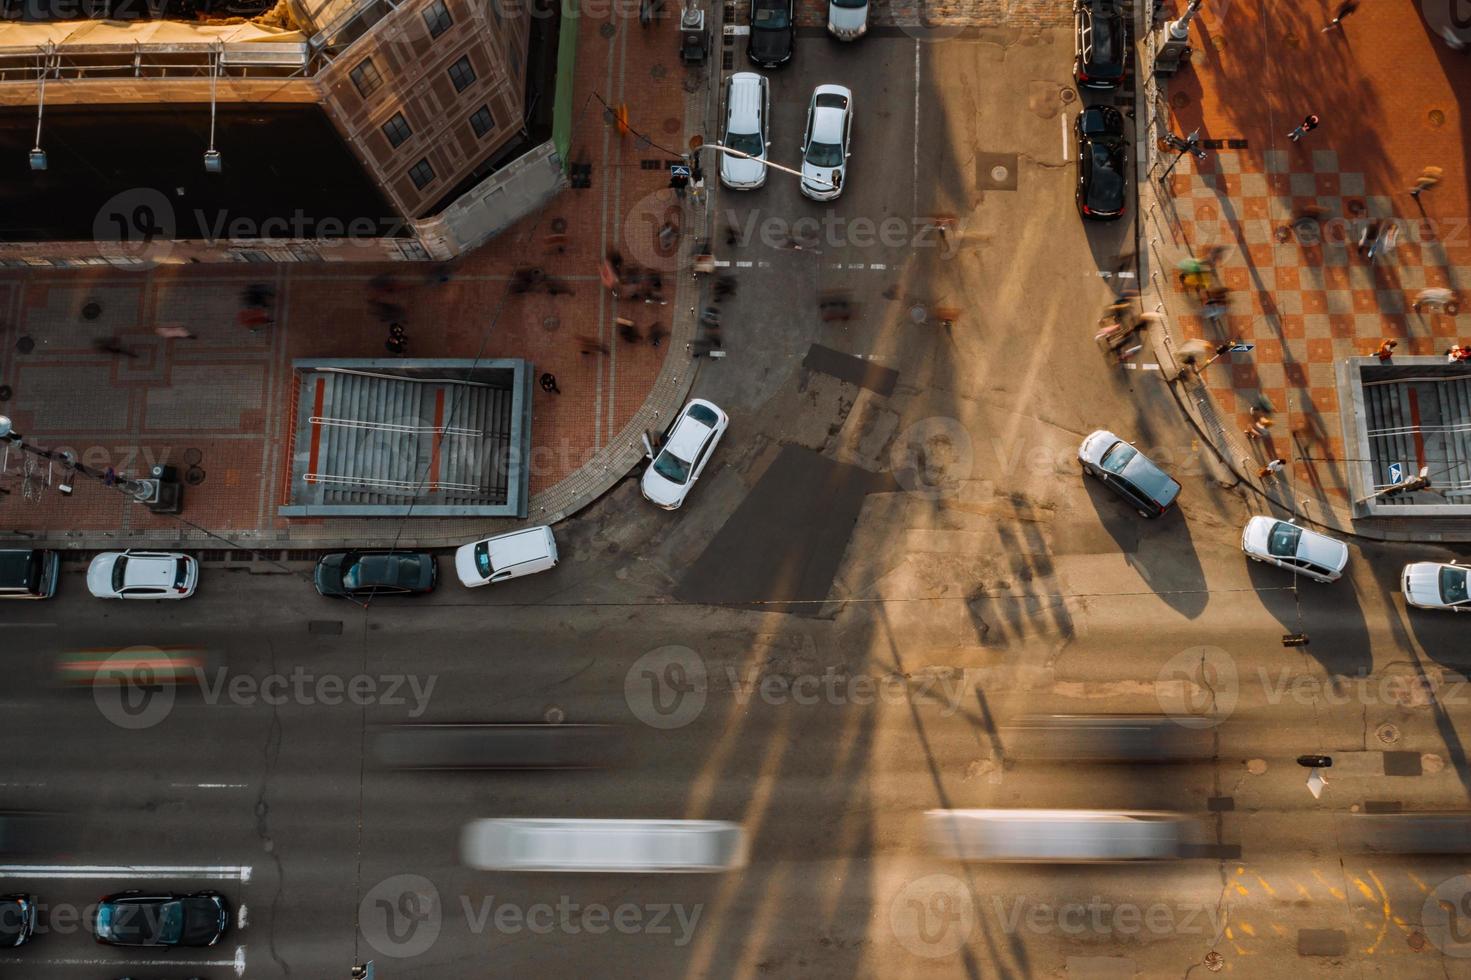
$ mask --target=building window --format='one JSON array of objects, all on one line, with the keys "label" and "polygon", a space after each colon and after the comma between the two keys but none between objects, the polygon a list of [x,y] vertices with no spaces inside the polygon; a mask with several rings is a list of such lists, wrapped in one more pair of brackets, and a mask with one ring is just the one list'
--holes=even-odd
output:
[{"label": "building window", "polygon": [[429,31],[431,39],[436,39],[453,24],[452,18],[443,0],[435,0],[422,14]]},{"label": "building window", "polygon": [[462,92],[476,81],[476,76],[473,68],[470,63],[468,56],[464,56],[448,69],[449,76],[457,92]]},{"label": "building window", "polygon": [[435,173],[427,159],[420,159],[409,171],[409,175],[416,188],[422,190],[435,179]]},{"label": "building window", "polygon": [[369,57],[363,60],[349,72],[350,77],[360,94],[365,98],[369,96],[382,85],[382,76]]},{"label": "building window", "polygon": [[398,112],[382,126],[382,131],[394,148],[401,146],[412,134],[412,130],[402,114]]},{"label": "building window", "polygon": [[487,105],[484,105],[469,117],[470,124],[477,138],[482,138],[495,130],[495,123],[492,115]]}]

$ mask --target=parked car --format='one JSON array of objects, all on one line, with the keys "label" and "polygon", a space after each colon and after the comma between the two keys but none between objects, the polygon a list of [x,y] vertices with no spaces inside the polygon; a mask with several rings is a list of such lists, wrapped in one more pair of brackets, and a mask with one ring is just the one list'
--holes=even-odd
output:
[{"label": "parked car", "polygon": [[740,72],[732,75],[727,85],[726,104],[726,120],[723,145],[755,158],[749,159],[721,153],[720,178],[722,184],[733,189],[755,189],[764,185],[767,174],[767,151],[770,145],[769,115],[769,82],[765,77],[753,72]]},{"label": "parked car", "polygon": [[37,920],[37,900],[35,896],[22,893],[0,895],[0,947],[18,947],[29,941],[34,934]]},{"label": "parked car", "polygon": [[389,551],[385,552],[347,552],[326,554],[320,559],[315,570],[314,583],[319,594],[326,596],[367,597],[402,594],[419,594],[432,592],[437,584],[437,564],[434,556],[426,552]]},{"label": "parked car", "polygon": [[651,461],[640,482],[641,494],[649,501],[665,509],[674,510],[681,506],[712,455],[715,448],[728,426],[728,417],[719,407],[704,399],[693,399],[685,408],[672,425],[657,454],[646,444]]},{"label": "parked car", "polygon": [[794,0],[753,0],[750,30],[747,47],[748,58],[752,63],[765,68],[779,67],[789,61],[793,55],[795,36],[795,21]]},{"label": "parked car", "polygon": [[1406,564],[1402,572],[1402,592],[1408,605],[1426,609],[1446,609],[1458,612],[1471,610],[1471,591],[1468,587],[1468,577],[1467,568],[1457,563],[1417,562]]},{"label": "parked car", "polygon": [[551,569],[557,565],[559,560],[556,542],[550,527],[536,526],[489,538],[460,547],[455,554],[455,569],[464,586],[474,588]]},{"label": "parked car", "polygon": [[744,866],[746,859],[746,840],[740,824],[709,820],[526,819],[482,819],[466,825],[462,833],[461,856],[466,866],[488,870],[578,872],[672,873],[717,872]]},{"label": "parked car", "polygon": [[99,598],[160,600],[188,598],[195,593],[199,576],[198,562],[192,557],[179,553],[163,552],[127,551],[101,553],[91,560],[87,574],[87,587],[92,595]]},{"label": "parked car", "polygon": [[1319,582],[1332,582],[1340,578],[1348,560],[1349,554],[1346,544],[1320,533],[1300,527],[1293,523],[1265,516],[1254,516],[1247,523],[1242,534],[1242,550],[1253,560],[1295,571]]},{"label": "parked car", "polygon": [[825,84],[817,87],[811,99],[803,141],[801,193],[813,200],[826,201],[835,199],[840,195],[846,175],[846,161],[851,155],[852,95],[849,89],[841,85]]},{"label": "parked car", "polygon": [[932,847],[942,856],[965,861],[1075,863],[1169,860],[1180,858],[1189,820],[1180,814],[1150,811],[1012,809],[976,809],[972,810],[930,810],[925,813],[925,829]]},{"label": "parked car", "polygon": [[97,942],[119,946],[171,947],[176,946],[203,947],[215,945],[228,930],[231,914],[222,895],[210,890],[190,894],[150,893],[139,890],[131,890],[100,898],[94,917],[93,929]]},{"label": "parked car", "polygon": [[1127,26],[1123,12],[1114,0],[1075,0],[1075,76],[1080,86],[1095,89],[1115,89],[1122,83],[1125,74],[1127,50]]},{"label": "parked car", "polygon": [[1076,119],[1078,176],[1075,197],[1082,217],[1097,220],[1114,220],[1124,215],[1127,199],[1127,145],[1122,114],[1112,106],[1095,106],[1084,109]]},{"label": "parked car", "polygon": [[1180,485],[1129,443],[1107,430],[1097,430],[1085,438],[1080,447],[1079,456],[1084,472],[1097,478],[1133,506],[1141,516],[1153,518],[1164,514],[1172,506],[1180,491]]},{"label": "parked car", "polygon": [[834,38],[847,41],[854,40],[867,33],[870,5],[869,0],[829,0],[828,7],[827,30]]},{"label": "parked car", "polygon": [[2,549],[0,553],[0,599],[45,599],[54,595],[59,581],[60,557],[57,551],[37,549]]}]

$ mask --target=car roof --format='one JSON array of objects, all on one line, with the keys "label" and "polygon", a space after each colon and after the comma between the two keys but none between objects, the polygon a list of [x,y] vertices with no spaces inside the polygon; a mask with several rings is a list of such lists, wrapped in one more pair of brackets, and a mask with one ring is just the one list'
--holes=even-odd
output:
[{"label": "car roof", "polygon": [[1312,530],[1303,528],[1298,544],[1297,551],[1298,556],[1309,560],[1318,565],[1332,569],[1337,569],[1345,558],[1346,547],[1342,542]]},{"label": "car roof", "polygon": [[127,563],[124,570],[124,583],[126,588],[139,587],[168,587],[173,585],[176,566],[176,556],[156,553],[140,554],[126,554]]},{"label": "car roof", "polygon": [[714,428],[690,416],[687,408],[672,432],[664,448],[683,460],[691,461],[708,438]]},{"label": "car roof", "polygon": [[538,526],[489,539],[487,542],[494,567],[499,569],[546,557],[549,553],[546,527]]}]

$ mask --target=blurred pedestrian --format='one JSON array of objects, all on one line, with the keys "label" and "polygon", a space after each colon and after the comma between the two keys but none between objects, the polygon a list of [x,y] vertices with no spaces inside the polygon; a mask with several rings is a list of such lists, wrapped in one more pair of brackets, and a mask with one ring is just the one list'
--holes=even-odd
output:
[{"label": "blurred pedestrian", "polygon": [[658,240],[661,248],[667,250],[673,247],[677,240],[678,236],[678,230],[672,221],[666,220],[660,228],[658,234]]},{"label": "blurred pedestrian", "polygon": [[1413,307],[1415,313],[1420,313],[1427,307],[1436,312],[1448,312],[1454,300],[1454,292],[1446,287],[1428,287],[1419,291],[1416,296]]},{"label": "blurred pedestrian", "polygon": [[1263,479],[1273,474],[1280,472],[1285,466],[1285,460],[1278,458],[1274,458],[1258,470],[1258,477]]},{"label": "blurred pedestrian", "polygon": [[1395,349],[1398,345],[1397,341],[1393,339],[1384,339],[1374,353],[1382,363],[1390,363]]},{"label": "blurred pedestrian", "polygon": [[1270,429],[1274,422],[1270,415],[1259,409],[1254,409],[1252,414],[1253,418],[1252,425],[1243,432],[1248,439],[1264,439],[1270,437]]},{"label": "blurred pedestrian", "polygon": [[544,392],[557,394],[561,394],[555,375],[551,373],[543,373],[539,380],[540,386]]},{"label": "blurred pedestrian", "polygon": [[1436,166],[1426,166],[1416,180],[1415,185],[1409,192],[1412,197],[1418,199],[1424,191],[1432,189],[1439,184],[1443,176],[1443,168]]},{"label": "blurred pedestrian", "polygon": [[1377,253],[1382,229],[1382,222],[1376,219],[1370,219],[1361,226],[1360,236],[1357,248],[1359,256],[1367,261],[1373,261]]},{"label": "blurred pedestrian", "polygon": [[1461,363],[1471,359],[1471,347],[1467,347],[1459,344],[1456,344],[1447,350],[1446,354],[1448,363]]},{"label": "blurred pedestrian", "polygon": [[94,338],[93,345],[94,349],[101,353],[105,353],[132,358],[136,358],[139,354],[123,345],[118,335],[103,337]]},{"label": "blurred pedestrian", "polygon": [[657,348],[661,346],[663,338],[668,335],[659,324],[656,323],[651,325],[648,332],[648,336],[651,346]]},{"label": "blurred pedestrian", "polygon": [[187,328],[176,325],[161,325],[154,328],[154,331],[157,336],[167,339],[197,339],[197,335],[191,332]]},{"label": "blurred pedestrian", "polygon": [[1359,0],[1344,0],[1339,5],[1333,18],[1326,27],[1322,29],[1322,33],[1326,33],[1331,30],[1336,29],[1341,29],[1341,20],[1357,10],[1359,6]]},{"label": "blurred pedestrian", "polygon": [[621,318],[618,319],[618,332],[621,339],[628,343],[638,343],[643,339],[641,333],[632,321]]},{"label": "blurred pedestrian", "polygon": [[1304,136],[1317,128],[1320,123],[1320,117],[1316,114],[1310,113],[1304,119],[1295,129],[1288,134],[1288,138],[1295,143],[1297,142]]},{"label": "blurred pedestrian", "polygon": [[385,342],[385,347],[388,352],[395,356],[404,356],[406,353],[406,340],[401,337],[390,336]]}]

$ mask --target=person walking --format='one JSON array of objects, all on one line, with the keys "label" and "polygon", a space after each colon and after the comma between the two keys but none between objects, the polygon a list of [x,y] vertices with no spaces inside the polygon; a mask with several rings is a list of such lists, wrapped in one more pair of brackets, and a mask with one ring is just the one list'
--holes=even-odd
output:
[{"label": "person walking", "polygon": [[1439,184],[1443,176],[1443,168],[1436,166],[1428,166],[1423,169],[1414,186],[1409,192],[1411,197],[1418,200],[1420,196],[1424,191],[1432,189]]},{"label": "person walking", "polygon": [[136,352],[124,346],[119,336],[114,335],[107,337],[98,337],[94,339],[93,344],[94,349],[101,353],[106,353],[119,356],[125,356],[129,358],[135,358],[139,356]]},{"label": "person walking", "polygon": [[1339,5],[1333,18],[1326,27],[1322,29],[1322,33],[1326,33],[1334,29],[1341,29],[1341,20],[1357,10],[1359,6],[1359,0],[1344,0]]},{"label": "person walking", "polygon": [[1418,292],[1412,307],[1417,314],[1428,308],[1435,312],[1451,312],[1454,300],[1454,292],[1446,287],[1427,287]]},{"label": "person walking", "polygon": [[1288,138],[1296,144],[1301,138],[1317,128],[1320,123],[1320,117],[1316,114],[1310,112],[1304,119],[1295,129],[1288,134]]},{"label": "person walking", "polygon": [[551,394],[560,394],[561,392],[558,386],[556,376],[550,372],[541,374],[539,381],[541,389],[545,392]]},{"label": "person walking", "polygon": [[1253,409],[1252,415],[1253,419],[1251,426],[1243,432],[1248,439],[1263,439],[1269,436],[1273,421],[1269,414],[1260,409]]},{"label": "person walking", "polygon": [[1383,363],[1390,363],[1395,349],[1398,345],[1397,341],[1393,339],[1384,339],[1373,354]]},{"label": "person walking", "polygon": [[1285,467],[1285,460],[1278,458],[1274,458],[1258,470],[1258,477],[1264,479],[1269,476],[1279,472]]},{"label": "person walking", "polygon": [[197,339],[197,335],[191,332],[185,327],[177,325],[161,325],[154,328],[154,331],[157,336],[167,339]]},{"label": "person walking", "polygon": [[1360,236],[1357,248],[1360,257],[1367,261],[1373,262],[1378,250],[1382,228],[1382,222],[1377,219],[1372,219],[1365,222],[1361,228]]}]

